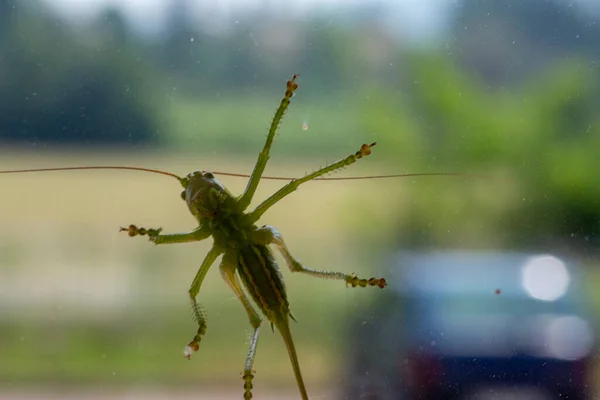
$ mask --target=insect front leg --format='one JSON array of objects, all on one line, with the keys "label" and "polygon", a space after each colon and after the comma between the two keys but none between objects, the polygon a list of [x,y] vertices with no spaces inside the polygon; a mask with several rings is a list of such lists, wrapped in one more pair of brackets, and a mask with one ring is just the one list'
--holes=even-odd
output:
[{"label": "insect front leg", "polygon": [[305,267],[296,259],[292,255],[289,249],[285,243],[282,236],[277,229],[268,225],[266,225],[252,232],[252,240],[259,244],[267,245],[274,244],[283,256],[288,266],[292,272],[300,272],[321,278],[330,279],[341,280],[345,281],[347,286],[357,287],[376,286],[383,288],[387,285],[385,278],[373,278],[368,279],[360,278],[354,274],[349,274],[340,272],[315,270]]},{"label": "insect front leg", "polygon": [[224,255],[220,267],[220,271],[223,278],[233,291],[244,307],[248,315],[253,331],[248,352],[245,363],[243,376],[244,384],[244,399],[251,399],[253,386],[252,381],[254,377],[252,367],[254,361],[259,333],[262,320],[241,288],[240,282],[236,272],[238,260],[238,253],[234,250],[228,250]]},{"label": "insect front leg", "polygon": [[245,210],[249,205],[256,190],[263,173],[266,167],[267,162],[269,158],[269,154],[278,126],[290,103],[291,98],[298,86],[295,82],[297,75],[294,75],[291,80],[287,82],[286,92],[275,114],[271,123],[265,144],[262,150],[259,154],[258,159],[243,195],[239,197],[238,204],[241,211]]},{"label": "insect front leg", "polygon": [[183,243],[199,241],[206,239],[211,235],[211,231],[206,226],[202,226],[191,232],[171,234],[161,234],[163,228],[153,229],[148,229],[141,227],[139,228],[133,224],[126,228],[121,227],[119,231],[126,231],[130,237],[141,236],[147,235],[152,242],[156,244],[166,244]]},{"label": "insect front leg", "polygon": [[208,271],[217,258],[223,253],[223,250],[214,243],[213,246],[207,254],[200,267],[189,290],[189,294],[192,307],[192,311],[195,319],[199,327],[191,342],[187,345],[184,351],[185,356],[189,359],[192,353],[198,351],[200,342],[203,335],[205,334],[207,326],[206,319],[206,314],[204,308],[197,303],[196,299],[203,281]]}]

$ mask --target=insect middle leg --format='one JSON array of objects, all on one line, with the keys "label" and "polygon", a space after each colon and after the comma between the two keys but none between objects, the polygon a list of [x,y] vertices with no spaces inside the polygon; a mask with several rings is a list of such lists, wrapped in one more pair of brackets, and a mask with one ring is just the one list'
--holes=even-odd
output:
[{"label": "insect middle leg", "polygon": [[248,352],[245,363],[243,376],[244,384],[244,399],[251,399],[253,386],[252,382],[253,378],[253,373],[252,368],[256,352],[258,337],[262,320],[241,288],[240,282],[236,272],[238,260],[238,253],[234,250],[229,250],[224,254],[220,268],[221,275],[243,305],[248,315],[253,331]]},{"label": "insect middle leg", "polygon": [[186,347],[184,351],[185,356],[189,359],[192,353],[199,349],[199,344],[203,335],[205,334],[207,326],[205,312],[202,306],[197,303],[196,298],[207,272],[215,261],[223,252],[221,248],[213,244],[213,246],[204,259],[199,269],[189,290],[189,294],[194,317],[199,327],[196,334],[191,341]]},{"label": "insect middle leg", "polygon": [[292,255],[289,249],[285,243],[282,236],[276,228],[268,225],[265,225],[253,232],[252,239],[258,244],[268,245],[272,244],[276,246],[283,256],[288,266],[292,272],[300,272],[321,278],[330,279],[341,280],[345,281],[347,286],[357,287],[376,286],[383,288],[387,285],[385,278],[373,278],[368,279],[360,278],[354,274],[349,274],[340,272],[316,270],[305,267],[296,259]]},{"label": "insect middle leg", "polygon": [[371,148],[377,144],[373,143],[371,144],[363,144],[359,150],[355,153],[350,155],[345,158],[324,167],[301,178],[293,180],[261,203],[249,214],[249,220],[254,223],[259,220],[262,215],[271,207],[288,195],[294,192],[302,184],[334,171],[345,167],[354,163],[360,159],[371,154]]}]

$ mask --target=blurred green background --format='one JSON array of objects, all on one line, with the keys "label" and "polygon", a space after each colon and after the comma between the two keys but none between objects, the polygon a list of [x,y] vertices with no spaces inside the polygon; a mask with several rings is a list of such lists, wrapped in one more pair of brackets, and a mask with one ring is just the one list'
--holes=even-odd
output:
[{"label": "blurred green background", "polygon": [[[309,183],[269,212],[261,221],[280,228],[295,256],[312,268],[385,275],[387,258],[397,249],[515,249],[567,254],[588,265],[591,301],[600,306],[596,293],[600,189],[600,84],[600,7],[592,2],[494,0],[353,2],[214,2],[197,0],[119,1],[0,0],[0,169],[114,164],[161,168],[181,175],[196,169],[250,172],[290,75],[300,73],[299,88],[275,142],[267,174],[297,176],[356,151],[363,142],[378,141],[372,156],[335,176],[424,172],[459,172],[491,175],[487,177],[440,177]],[[91,171],[0,176],[0,394],[61,392],[104,387],[119,393],[141,390],[160,393],[189,392],[200,398],[223,388],[241,395],[241,374],[250,330],[244,311],[215,270],[210,273],[198,298],[208,309],[209,327],[200,351],[188,363],[181,352],[195,331],[185,292],[210,244],[153,247],[143,239],[130,240],[117,229],[130,223],[177,232],[192,229],[195,224],[179,197],[180,187],[162,177],[132,172]],[[328,398],[344,371],[346,321],[378,295],[376,289],[346,290],[343,284],[290,274],[284,271],[296,323],[292,327],[310,392]],[[292,371],[281,339],[263,329],[256,362],[255,396],[288,389],[296,397]],[[281,182],[263,181],[254,203],[278,189]],[[244,190],[245,179],[221,179],[235,194]]]}]

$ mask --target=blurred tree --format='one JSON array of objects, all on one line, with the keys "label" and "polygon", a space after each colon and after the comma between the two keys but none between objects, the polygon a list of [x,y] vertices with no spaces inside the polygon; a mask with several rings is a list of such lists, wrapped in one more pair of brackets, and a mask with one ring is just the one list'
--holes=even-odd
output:
[{"label": "blurred tree", "polygon": [[600,104],[598,83],[595,78],[596,72],[589,69],[580,60],[574,59],[558,63],[531,85],[528,90],[528,101],[535,107],[529,116],[521,115],[536,120],[535,145],[523,151],[523,159],[528,155],[527,168],[522,169],[522,175],[535,197],[529,199],[529,205],[514,215],[513,222],[520,221],[526,233],[532,232],[558,243],[597,245],[600,231],[600,178],[593,171],[600,169],[600,161],[592,149],[597,149],[600,144],[600,118],[596,111]]},{"label": "blurred tree", "polygon": [[[495,173],[510,179],[494,180],[473,179],[463,180],[438,179],[416,182],[416,198],[399,210],[400,242],[407,246],[452,245],[484,247],[501,243],[513,247],[539,246],[556,250],[556,246],[597,246],[600,229],[600,177],[590,171],[600,170],[600,160],[593,151],[600,145],[600,121],[596,111],[600,102],[598,85],[594,78],[596,72],[576,58],[558,62],[520,91],[490,91],[485,83],[472,79],[469,74],[460,70],[450,57],[442,57],[431,54],[414,54],[406,60],[411,67],[405,88],[397,92],[406,94],[401,98],[388,89],[372,95],[370,109],[379,109],[382,113],[377,120],[371,110],[364,113],[368,126],[382,132],[381,136],[397,138],[386,142],[395,147],[386,149],[397,154],[406,154],[408,148],[417,150],[419,155],[410,157],[412,167],[421,170],[480,172]],[[382,111],[391,108],[401,111],[394,113]]]},{"label": "blurred tree", "polygon": [[157,129],[151,88],[146,81],[148,66],[139,62],[135,54],[123,47],[127,36],[127,32],[118,15],[113,12],[109,20],[103,16],[100,25],[103,29],[109,24],[110,35],[103,38],[98,35],[91,39],[78,33],[41,6],[31,7],[28,2],[13,8],[13,16],[3,28],[0,43],[0,108],[0,139],[13,142],[42,143],[113,143],[130,144],[156,140]]},{"label": "blurred tree", "polygon": [[97,19],[93,30],[105,44],[105,46],[120,48],[130,44],[132,36],[127,21],[119,10],[113,7],[109,7],[103,11]]},{"label": "blurred tree", "polygon": [[[350,7],[341,15],[317,11],[304,20],[299,21],[287,16],[273,15],[267,3],[253,12],[245,10],[243,15],[237,15],[233,10],[227,21],[223,20],[219,30],[214,31],[209,16],[201,15],[196,19],[192,15],[189,0],[171,0],[165,38],[159,45],[161,50],[155,54],[156,60],[184,92],[194,96],[213,97],[216,91],[264,88],[272,89],[278,83],[272,79],[274,75],[288,76],[291,71],[297,71],[309,78],[319,93],[327,94],[348,87],[346,80],[366,73],[374,64],[382,65],[388,51],[392,51],[395,44],[382,34],[377,22],[383,11],[381,6]],[[364,54],[355,49],[363,49]]]},{"label": "blurred tree", "polygon": [[352,47],[357,35],[355,31],[348,29],[336,24],[331,24],[331,16],[327,17],[316,17],[304,28],[305,34],[299,49],[298,67],[306,75],[311,77],[320,90],[340,90],[348,81],[358,65],[356,60],[350,58],[357,55],[348,48]]},{"label": "blurred tree", "polygon": [[487,83],[496,86],[522,82],[559,58],[576,55],[595,60],[600,54],[600,26],[596,23],[598,16],[586,13],[581,4],[562,0],[461,0],[454,8],[450,39],[448,45],[466,69],[479,76]]},{"label": "blurred tree", "polygon": [[10,21],[13,15],[14,3],[15,0],[0,0],[0,37],[5,36],[5,31],[10,24]]},{"label": "blurred tree", "polygon": [[195,31],[192,27],[190,16],[190,4],[189,0],[170,0],[167,8],[168,12],[165,38],[162,44],[162,50],[158,60],[165,64],[168,69],[174,73],[189,72],[185,70],[195,63],[191,53],[192,47],[197,46],[195,43]]}]

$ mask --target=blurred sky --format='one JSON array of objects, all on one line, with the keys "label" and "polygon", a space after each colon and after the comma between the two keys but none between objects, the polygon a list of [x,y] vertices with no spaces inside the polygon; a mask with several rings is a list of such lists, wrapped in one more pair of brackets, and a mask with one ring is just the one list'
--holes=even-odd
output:
[{"label": "blurred sky", "polygon": [[439,32],[442,27],[447,8],[452,6],[455,0],[292,0],[286,1],[260,0],[112,0],[43,0],[73,20],[82,22],[96,15],[107,6],[115,6],[124,11],[136,30],[145,33],[155,33],[159,31],[166,14],[165,9],[174,4],[188,2],[193,9],[195,15],[209,15],[225,22],[236,18],[240,13],[266,7],[274,12],[296,16],[300,16],[312,12],[333,12],[337,15],[343,15],[344,10],[362,5],[379,6],[386,10],[384,24],[391,30],[417,40],[421,38],[425,39]]},{"label": "blurred sky", "polygon": [[[203,23],[206,29],[217,31],[240,17],[243,12],[266,8],[275,13],[300,17],[308,13],[321,11],[333,13],[336,17],[343,16],[345,10],[361,5],[378,6],[385,10],[381,22],[392,34],[410,42],[424,42],[437,39],[443,33],[450,14],[454,8],[461,6],[461,1],[457,0],[290,0],[286,1],[270,0],[43,0],[77,23],[84,23],[95,16],[108,6],[114,6],[122,10],[129,20],[133,29],[143,34],[160,34],[164,19],[168,15],[166,8],[174,5],[187,3],[191,6],[195,17],[205,16]],[[599,0],[562,0],[572,5],[582,5],[586,9],[600,12]]]}]

